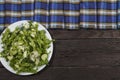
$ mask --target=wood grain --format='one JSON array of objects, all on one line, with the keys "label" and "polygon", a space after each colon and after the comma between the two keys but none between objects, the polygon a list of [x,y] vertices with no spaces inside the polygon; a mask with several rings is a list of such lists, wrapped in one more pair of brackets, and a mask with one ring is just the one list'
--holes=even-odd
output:
[{"label": "wood grain", "polygon": [[86,67],[98,66],[102,67],[107,66],[111,67],[112,66],[118,66],[120,63],[120,39],[82,39],[78,40],[60,40],[56,41],[55,49],[54,54],[52,66],[57,67]]},{"label": "wood grain", "polygon": [[49,30],[49,31],[53,37],[53,38],[58,39],[74,39],[89,38],[120,38],[120,30]]},{"label": "wood grain", "polygon": [[1,73],[0,74],[1,78],[0,76],[0,80],[9,80],[7,79],[12,80],[120,80],[120,68],[70,68],[72,67],[68,68],[58,68],[60,67],[56,68],[52,67],[50,68],[49,68],[45,70],[42,71],[44,72],[40,72],[34,75],[30,76],[20,76],[12,74],[9,72],[5,70],[7,69],[1,68],[0,71]]}]

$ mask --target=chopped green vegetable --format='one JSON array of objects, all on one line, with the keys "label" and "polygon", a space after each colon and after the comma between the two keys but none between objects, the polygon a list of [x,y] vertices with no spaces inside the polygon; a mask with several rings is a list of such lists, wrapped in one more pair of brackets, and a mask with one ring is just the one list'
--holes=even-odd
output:
[{"label": "chopped green vegetable", "polygon": [[34,22],[30,22],[32,21],[29,22],[25,24],[22,24],[22,27],[17,26],[14,31],[11,32],[8,27],[5,32],[2,34],[2,38],[3,50],[0,54],[0,56],[5,58],[10,64],[10,65],[17,73],[18,74],[22,72],[25,72],[36,73],[39,66],[43,65],[48,64],[48,56],[49,52],[47,52],[48,47],[49,48],[52,41],[47,38],[46,33],[44,30],[38,30],[38,23]]},{"label": "chopped green vegetable", "polygon": [[41,57],[41,58],[44,62],[47,58],[49,56],[47,54],[43,54]]}]

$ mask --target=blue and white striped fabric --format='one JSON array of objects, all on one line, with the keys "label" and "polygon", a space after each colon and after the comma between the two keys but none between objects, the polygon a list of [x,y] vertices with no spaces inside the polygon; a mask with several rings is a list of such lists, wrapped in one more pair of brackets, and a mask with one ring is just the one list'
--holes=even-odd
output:
[{"label": "blue and white striped fabric", "polygon": [[120,27],[120,1],[118,0],[0,0],[0,28],[6,27],[10,24],[17,21],[22,20],[31,20],[39,22],[45,26],[47,28],[52,28],[71,29],[77,29],[84,28],[103,29],[119,29]]}]

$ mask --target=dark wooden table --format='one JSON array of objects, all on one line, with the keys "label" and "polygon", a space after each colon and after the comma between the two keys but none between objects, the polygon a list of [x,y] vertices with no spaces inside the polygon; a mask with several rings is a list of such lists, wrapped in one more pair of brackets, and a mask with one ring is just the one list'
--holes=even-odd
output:
[{"label": "dark wooden table", "polygon": [[56,41],[54,44],[54,53],[52,58],[49,64],[45,69],[34,75],[30,76],[20,76],[13,74],[8,71],[0,64],[0,80],[120,80],[120,30],[77,30],[49,30],[54,39],[56,39]]}]

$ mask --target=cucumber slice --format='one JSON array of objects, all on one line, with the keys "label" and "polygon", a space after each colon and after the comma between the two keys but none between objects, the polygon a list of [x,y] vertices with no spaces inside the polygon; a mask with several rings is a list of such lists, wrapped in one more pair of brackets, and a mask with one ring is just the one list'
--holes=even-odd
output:
[{"label": "cucumber slice", "polygon": [[47,54],[43,54],[41,57],[41,58],[44,62],[47,58],[49,56]]}]

